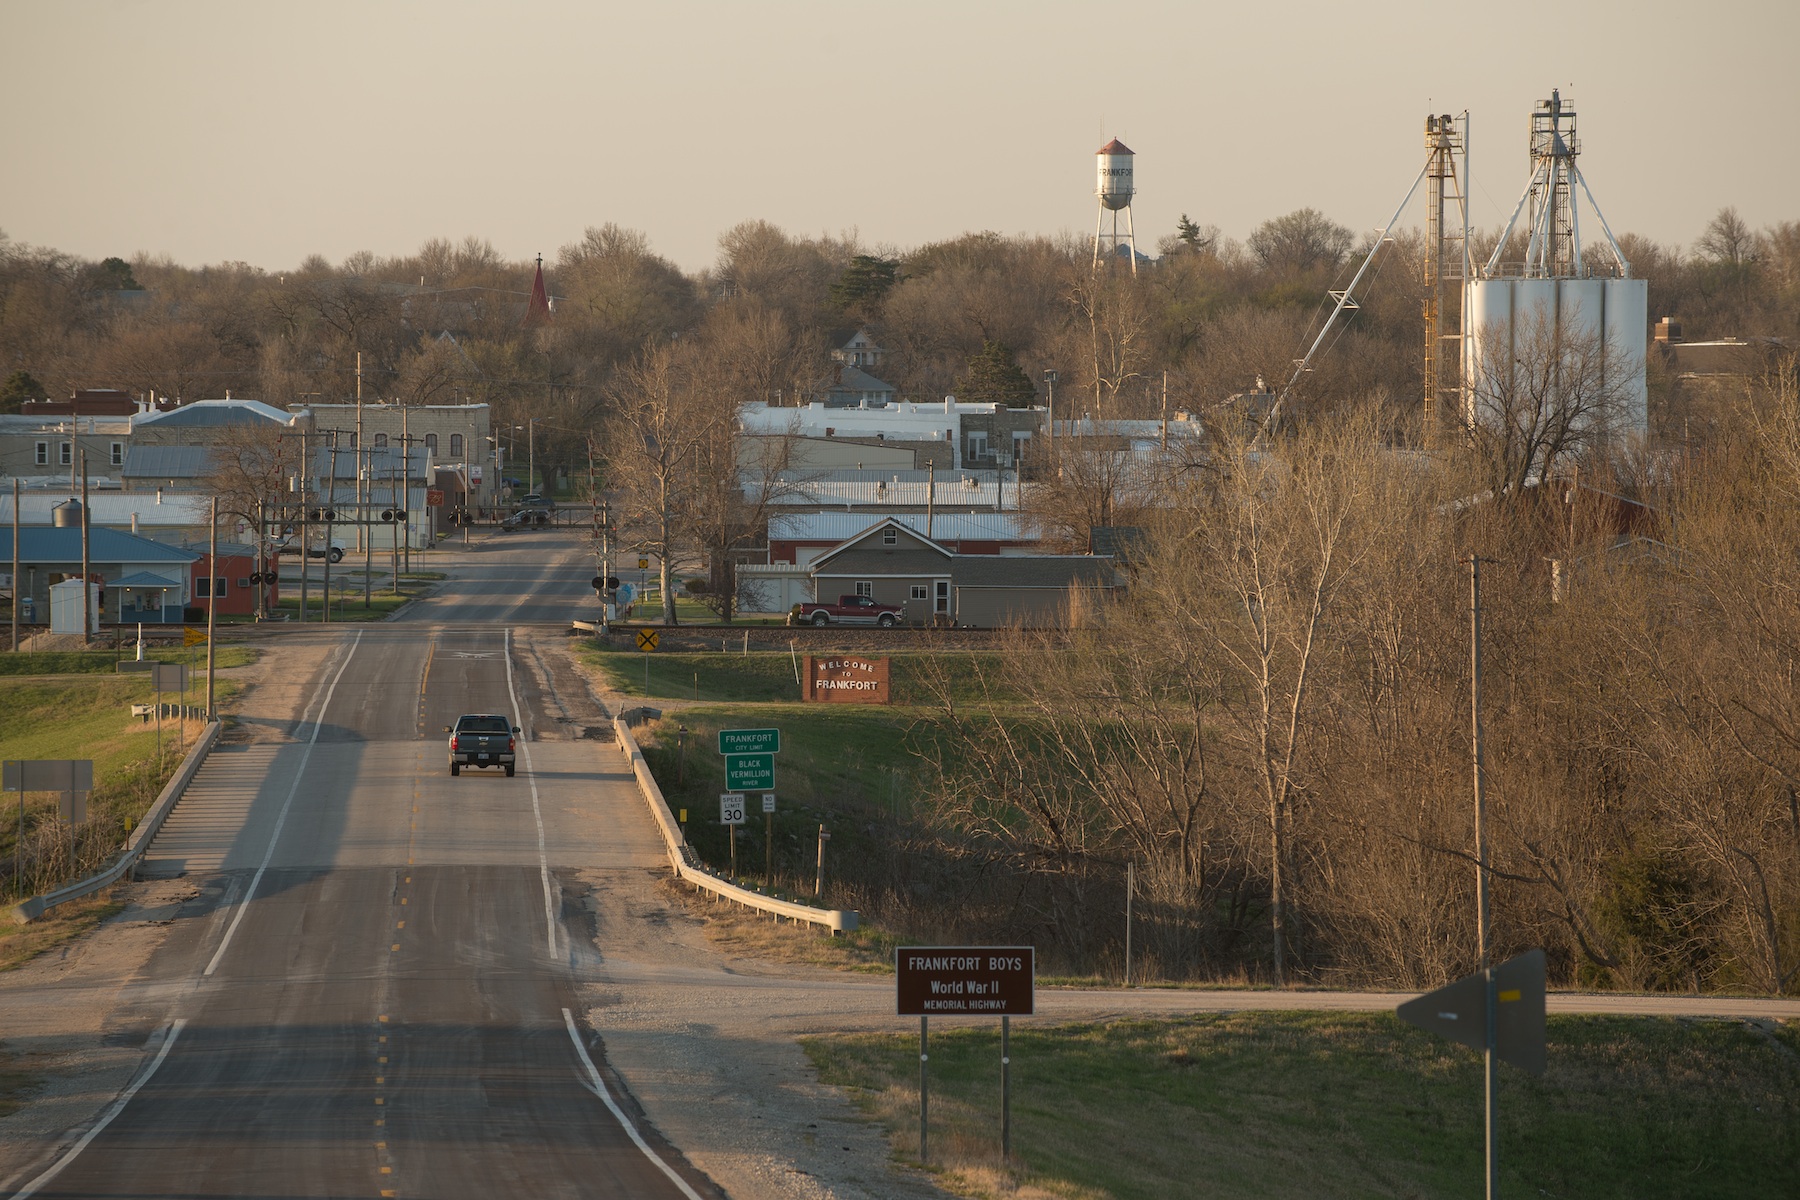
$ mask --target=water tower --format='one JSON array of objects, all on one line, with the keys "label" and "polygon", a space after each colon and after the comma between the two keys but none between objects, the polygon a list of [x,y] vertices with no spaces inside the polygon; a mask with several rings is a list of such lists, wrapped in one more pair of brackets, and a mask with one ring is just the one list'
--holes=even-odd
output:
[{"label": "water tower", "polygon": [[[1097,152],[1097,194],[1099,206],[1094,244],[1094,265],[1097,270],[1103,255],[1116,259],[1121,246],[1125,246],[1134,275],[1137,267],[1137,256],[1130,204],[1135,193],[1134,174],[1134,152],[1115,137]],[[1120,230],[1120,213],[1124,215],[1124,231]]]},{"label": "water tower", "polygon": [[[1640,435],[1647,432],[1646,345],[1647,333],[1647,282],[1629,277],[1630,269],[1576,163],[1580,152],[1575,111],[1553,90],[1551,98],[1537,103],[1530,121],[1531,179],[1489,260],[1466,283],[1463,351],[1465,418],[1476,423],[1506,418],[1492,409],[1513,389],[1514,376],[1523,366],[1519,356],[1532,341],[1547,340],[1578,355],[1590,379],[1583,386],[1603,389],[1612,399],[1610,421],[1614,432]],[[1584,197],[1605,239],[1598,254],[1584,254],[1579,197]],[[1522,246],[1514,240],[1516,231],[1524,234]]]}]

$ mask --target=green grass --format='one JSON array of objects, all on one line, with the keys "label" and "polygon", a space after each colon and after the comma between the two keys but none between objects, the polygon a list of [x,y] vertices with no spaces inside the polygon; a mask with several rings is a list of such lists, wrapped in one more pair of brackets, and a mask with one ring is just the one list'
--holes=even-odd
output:
[{"label": "green grass", "polygon": [[[334,588],[330,613],[332,621],[360,622],[381,620],[413,598],[412,594],[403,594],[392,591],[378,590],[371,594],[369,607],[365,607],[360,587],[353,591],[338,591]],[[290,595],[284,595],[277,604],[275,612],[298,616],[299,598],[296,590]],[[320,593],[314,589],[308,597],[307,621],[320,620],[323,612]]]},{"label": "green grass", "polygon": [[[604,672],[608,685],[618,692],[653,699],[756,703],[800,702],[796,670],[804,671],[805,650],[752,650],[748,655],[730,644],[729,634],[720,634],[727,641],[724,652],[688,653],[649,652],[591,645],[581,651],[582,660]],[[993,655],[962,652],[906,652],[868,655],[890,660],[890,696],[895,707],[930,705],[934,699],[934,679],[940,669],[948,669],[956,699],[965,704],[985,697],[984,678],[992,685],[997,663]],[[1001,694],[995,697],[1003,701],[1011,697]]]},{"label": "green grass", "polygon": [[[1018,1182],[1033,1195],[1134,1200],[1170,1197],[1477,1197],[1483,1188],[1480,1057],[1381,1014],[1238,1013],[1067,1027],[1015,1021],[1011,1046],[1015,1167],[1008,1173],[998,1165],[998,1024],[934,1031],[930,1048],[932,1159],[952,1189],[967,1195],[996,1195]],[[1761,1031],[1728,1021],[1552,1016],[1549,1023],[1550,1069],[1541,1080],[1503,1067],[1501,1102],[1501,1194],[1628,1200],[1795,1195],[1800,1186],[1800,1056]],[[857,1103],[887,1126],[899,1157],[917,1156],[917,1039],[912,1034],[812,1038],[804,1046],[826,1082],[850,1088]]]},{"label": "green grass", "polygon": [[[65,651],[0,654],[0,676],[38,676],[76,674],[115,674],[117,661],[135,658],[135,647],[116,656],[113,651]],[[198,652],[198,671],[203,671],[205,647],[201,646],[189,648],[164,648],[146,649],[145,658],[162,662],[185,663],[194,666]],[[247,665],[256,661],[257,653],[254,649],[238,646],[220,646],[215,655],[215,666],[220,669]]]},{"label": "green grass", "polygon": [[[815,865],[818,827],[823,822],[834,834],[827,851],[827,878],[833,878],[831,863],[869,851],[870,819],[910,813],[920,762],[906,750],[906,717],[893,711],[871,706],[784,705],[760,707],[705,707],[689,709],[652,726],[644,740],[646,758],[672,810],[689,810],[688,838],[706,861],[723,870],[729,863],[729,834],[717,823],[719,794],[725,790],[723,759],[717,752],[717,731],[726,728],[780,728],[783,746],[776,759],[776,825],[777,885],[810,897]],[[765,824],[758,805],[738,834],[740,874],[762,879],[765,861]],[[680,724],[689,730],[684,740],[677,737]]]},{"label": "green grass", "polygon": [[[34,894],[87,874],[110,856],[142,816],[180,762],[183,751],[176,721],[163,721],[159,764],[157,724],[132,717],[129,706],[152,701],[151,685],[145,675],[72,675],[50,678],[13,678],[0,687],[0,759],[92,759],[95,785],[88,798],[88,818],[51,858],[31,859],[34,831],[52,828],[57,819],[57,797],[35,793],[26,795],[27,857],[23,881],[11,878],[17,833],[17,794],[7,798],[9,820],[0,820],[0,891],[16,896]],[[196,687],[183,694],[164,694],[165,703],[204,703],[204,678],[196,673]],[[232,681],[220,681],[216,691],[222,704],[238,691]],[[189,742],[199,731],[199,722],[190,722],[186,736]]]}]

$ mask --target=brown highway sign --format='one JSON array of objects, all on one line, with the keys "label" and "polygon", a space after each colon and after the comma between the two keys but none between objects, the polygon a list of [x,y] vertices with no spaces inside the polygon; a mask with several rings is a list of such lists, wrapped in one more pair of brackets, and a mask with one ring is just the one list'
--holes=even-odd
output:
[{"label": "brown highway sign", "polygon": [[896,950],[897,1003],[899,1016],[987,1015],[992,1016],[1031,1015],[1034,1010],[1035,963],[1033,946],[1017,947],[903,947]]}]

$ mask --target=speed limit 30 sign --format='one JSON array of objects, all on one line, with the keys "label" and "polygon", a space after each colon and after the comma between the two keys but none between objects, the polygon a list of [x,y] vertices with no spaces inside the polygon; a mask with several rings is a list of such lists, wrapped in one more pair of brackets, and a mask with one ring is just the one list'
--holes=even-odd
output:
[{"label": "speed limit 30 sign", "polygon": [[720,823],[728,825],[740,825],[745,823],[745,795],[741,793],[726,793],[720,795]]}]

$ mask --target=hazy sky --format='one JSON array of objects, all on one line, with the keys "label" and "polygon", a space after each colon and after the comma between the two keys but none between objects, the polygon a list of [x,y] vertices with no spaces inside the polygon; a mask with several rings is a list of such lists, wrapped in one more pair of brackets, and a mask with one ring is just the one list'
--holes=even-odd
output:
[{"label": "hazy sky", "polygon": [[743,219],[763,217],[794,233],[856,233],[867,246],[907,247],[972,231],[1092,234],[1094,150],[1116,135],[1137,151],[1136,230],[1146,251],[1186,213],[1241,240],[1263,219],[1308,205],[1359,231],[1381,224],[1421,166],[1426,113],[1472,111],[1476,224],[1498,225],[1523,188],[1529,109],[1555,85],[1579,111],[1585,172],[1614,230],[1690,245],[1719,206],[1733,203],[1753,226],[1800,218],[1800,82],[1792,63],[1800,22],[1797,0],[1664,0],[1495,4],[1273,0],[1247,3],[906,1],[881,5],[801,0],[461,3],[0,0],[8,82],[0,111],[0,227],[14,239],[95,258],[146,251],[192,265],[238,259],[278,271],[311,254],[410,254],[428,237],[485,236],[507,257],[547,254],[607,220],[645,231],[655,249],[691,271],[714,262],[718,234]]}]

